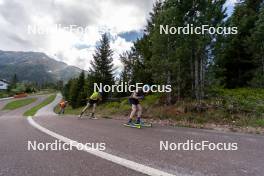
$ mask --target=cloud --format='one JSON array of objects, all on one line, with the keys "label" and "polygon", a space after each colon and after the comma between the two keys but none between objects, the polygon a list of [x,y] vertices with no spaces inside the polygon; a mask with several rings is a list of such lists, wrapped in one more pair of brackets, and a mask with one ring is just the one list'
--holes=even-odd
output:
[{"label": "cloud", "polygon": [[227,0],[225,6],[227,9],[227,13],[229,17],[232,13],[233,13],[235,5],[235,4],[239,2],[239,0]]},{"label": "cloud", "polygon": [[54,15],[57,24],[70,25],[74,24],[79,26],[96,25],[98,19],[99,20],[100,18],[101,10],[99,6],[95,2],[97,1],[91,1],[88,3],[84,3],[83,1],[75,3],[74,2],[66,3],[62,1],[55,1],[53,4],[53,8],[51,9],[56,9],[53,11]]},{"label": "cloud", "polygon": [[[142,35],[142,30],[146,24],[146,20],[155,0],[78,0],[22,0],[0,0],[0,50],[29,51],[43,52],[56,59],[84,69],[89,69],[93,54],[97,43],[100,39],[102,32],[108,32],[111,36],[111,46],[115,53],[114,58],[115,66],[120,68],[119,54],[127,50],[131,47],[134,40]],[[83,28],[87,27],[87,31],[83,33],[73,33],[66,30],[56,31],[47,35],[28,35],[28,25],[32,26],[37,25],[41,27],[55,29],[55,24],[59,24],[65,27],[75,25]],[[238,0],[227,0],[226,5],[229,16],[232,12],[235,4]]]},{"label": "cloud", "polygon": [[240,0],[227,0],[226,5],[229,6],[234,6],[236,2],[237,3],[240,2],[238,1]]},{"label": "cloud", "polygon": [[[152,8],[154,0],[95,0],[40,0],[36,1],[32,0],[0,0],[0,49],[4,50],[25,51],[31,51],[44,52],[58,60],[63,61],[71,65],[74,65],[88,70],[96,44],[100,39],[102,32],[108,32],[111,36],[111,47],[115,51],[114,60],[117,67],[121,66],[118,58],[120,54],[132,46],[132,40],[125,40],[126,36],[120,35],[122,34],[134,32],[134,34],[140,33],[146,24],[146,19]],[[36,35],[28,34],[28,25],[32,26],[36,25],[45,28],[53,29],[55,32],[50,33],[47,35]],[[63,29],[59,31],[55,30],[58,24],[64,27],[74,25],[89,29],[84,33],[73,33]]]}]

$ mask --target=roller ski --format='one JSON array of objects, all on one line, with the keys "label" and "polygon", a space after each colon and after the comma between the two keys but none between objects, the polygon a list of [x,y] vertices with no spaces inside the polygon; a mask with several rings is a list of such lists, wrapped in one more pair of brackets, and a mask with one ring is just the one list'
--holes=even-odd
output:
[{"label": "roller ski", "polygon": [[138,118],[135,124],[132,119],[128,119],[130,120],[128,122],[124,124],[124,126],[133,128],[137,128],[140,129],[141,127],[140,123],[140,119]]},{"label": "roller ski", "polygon": [[152,123],[146,123],[142,121],[140,122],[133,123],[135,124],[133,125],[144,127],[151,128],[152,127]]},{"label": "roller ski", "polygon": [[99,119],[94,116],[94,113],[90,113],[90,115],[86,114],[84,116],[82,112],[78,117],[78,119],[80,119],[87,118],[88,116],[88,118],[94,120],[96,120]]},{"label": "roller ski", "polygon": [[136,125],[136,124],[129,122],[131,123],[128,123],[122,124],[126,127],[135,128],[140,129],[142,127],[140,125]]}]

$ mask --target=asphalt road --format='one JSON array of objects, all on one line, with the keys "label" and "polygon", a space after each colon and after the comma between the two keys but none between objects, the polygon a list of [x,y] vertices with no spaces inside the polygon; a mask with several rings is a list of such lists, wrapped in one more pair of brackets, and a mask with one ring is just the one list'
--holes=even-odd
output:
[{"label": "asphalt road", "polygon": [[[49,115],[41,113],[38,117],[34,118],[35,122],[49,130],[82,143],[106,143],[106,149],[104,152],[147,166],[169,173],[177,175],[244,176],[259,176],[263,175],[264,167],[264,137],[260,135],[254,135],[234,133],[226,133],[206,130],[183,128],[161,127],[157,126],[152,128],[134,129],[121,126],[124,122],[117,120],[106,119],[92,120],[87,119],[79,120],[73,116],[53,116],[45,109]],[[32,127],[22,115],[27,109],[43,100],[45,96],[38,96],[38,102],[10,112],[0,112],[0,175],[91,175],[96,176],[109,175],[144,175],[144,174],[111,162],[93,155],[87,152],[74,150],[70,151],[27,151],[27,141],[35,141],[43,143],[54,142],[56,139]],[[202,151],[160,151],[160,141],[167,141],[171,143],[182,143],[188,140],[192,140],[196,142],[209,141],[213,143],[237,143],[238,147],[238,151],[212,151],[208,150]],[[7,102],[0,102],[0,110],[3,106]]]},{"label": "asphalt road", "polygon": [[[49,143],[54,142],[54,138],[48,136],[29,125],[26,118],[21,115],[28,109],[44,100],[45,96],[38,96],[38,101],[25,107],[9,112],[6,111],[1,113],[0,118],[0,176],[47,176],[51,175],[62,176],[76,176],[113,175],[121,176],[128,175],[144,175],[130,169],[114,164],[110,162],[85,153],[81,151],[74,150],[70,151],[28,151],[28,141],[35,141],[45,143]],[[0,102],[0,106],[5,106],[3,105],[8,102]]]}]

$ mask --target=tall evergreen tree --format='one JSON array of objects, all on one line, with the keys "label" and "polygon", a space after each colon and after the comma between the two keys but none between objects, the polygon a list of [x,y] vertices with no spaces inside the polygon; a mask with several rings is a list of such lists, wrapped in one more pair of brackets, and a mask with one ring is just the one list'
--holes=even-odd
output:
[{"label": "tall evergreen tree", "polygon": [[120,55],[120,59],[124,67],[123,71],[121,73],[120,78],[121,76],[121,81],[126,82],[130,82],[128,83],[132,82],[133,70],[135,60],[133,58],[133,53],[130,51],[126,51],[126,52]]},{"label": "tall evergreen tree", "polygon": [[[122,73],[121,74],[121,79],[132,84],[139,83],[144,83],[149,84],[153,83],[151,69],[151,65],[149,64],[149,60],[145,59],[142,56],[139,52],[134,46],[133,48],[132,46],[131,51],[123,53],[124,54],[120,55],[120,59],[124,67],[124,69]],[[140,43],[138,43],[134,45],[137,45],[140,49],[139,44]]]},{"label": "tall evergreen tree", "polygon": [[[113,71],[114,71],[113,64],[113,60],[112,55],[113,57],[113,52],[110,47],[110,42],[108,37],[107,34],[103,34],[99,44],[93,56],[93,61],[91,62],[91,66],[92,66],[90,70],[92,76],[94,77],[95,83],[101,83],[104,85],[110,85],[114,84]],[[104,99],[108,97],[108,94],[104,92],[103,93],[103,97]]]},{"label": "tall evergreen tree", "polygon": [[249,38],[248,42],[250,50],[253,54],[254,63],[257,68],[254,72],[254,74],[253,78],[250,82],[251,85],[255,87],[258,87],[263,88],[264,86],[264,1],[263,3],[258,16],[258,19],[255,24],[255,28],[253,28],[251,37]]},{"label": "tall evergreen tree", "polygon": [[14,74],[12,79],[11,86],[12,88],[16,88],[16,86],[18,82],[17,74]]},{"label": "tall evergreen tree", "polygon": [[70,90],[72,83],[74,80],[72,79],[70,79],[65,85],[63,88],[62,92],[63,96],[66,100],[70,101]]},{"label": "tall evergreen tree", "polygon": [[79,76],[78,78],[72,79],[65,85],[63,93],[65,98],[70,101],[70,105],[71,104],[73,108],[77,108],[83,105],[85,105],[86,101],[86,97],[87,95],[85,87],[85,73],[86,72],[82,71]]},{"label": "tall evergreen tree", "polygon": [[69,93],[69,99],[70,103],[73,108],[77,108],[78,106],[77,102],[78,100],[78,79],[72,79],[70,83],[72,84],[70,84]]},{"label": "tall evergreen tree", "polygon": [[251,44],[248,39],[251,35],[258,17],[259,10],[262,0],[254,0],[256,1],[248,0],[239,2],[236,7],[234,12],[227,22],[227,26],[234,26],[238,27],[238,35],[226,35],[224,41],[218,41],[220,42],[216,59],[217,77],[223,79],[222,83],[228,88],[232,88],[250,86],[249,82],[253,79],[254,75],[254,71],[257,67],[254,63],[254,51],[249,49]]},{"label": "tall evergreen tree", "polygon": [[[195,98],[198,100],[202,99],[204,97],[207,72],[208,68],[208,63],[211,58],[210,54],[214,49],[214,43],[218,36],[207,33],[203,35],[189,35],[184,38],[184,42],[190,53],[189,59],[190,63],[190,75],[191,89]],[[184,17],[185,24],[192,24],[195,26],[201,26],[206,24],[212,27],[217,27],[222,26],[225,15],[225,11],[223,8],[225,0],[215,1],[208,1],[204,0],[199,2],[190,0],[184,2],[189,4],[184,4],[187,8],[187,12]]]},{"label": "tall evergreen tree", "polygon": [[76,106],[79,107],[83,105],[85,105],[86,101],[85,85],[85,73],[86,72],[82,71],[78,79],[77,84],[77,99]]}]

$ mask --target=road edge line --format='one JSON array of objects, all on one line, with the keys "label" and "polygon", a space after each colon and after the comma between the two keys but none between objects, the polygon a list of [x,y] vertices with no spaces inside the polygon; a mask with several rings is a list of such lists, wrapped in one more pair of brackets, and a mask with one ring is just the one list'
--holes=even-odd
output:
[{"label": "road edge line", "polygon": [[[53,137],[60,140],[61,141],[71,145],[77,148],[77,146],[83,148],[83,151],[87,152],[91,154],[114,163],[136,171],[145,174],[152,176],[174,176],[174,175],[157,169],[137,163],[133,161],[116,156],[102,151],[91,149],[89,149],[83,144],[63,136],[47,129],[35,122],[31,116],[30,115],[27,119],[30,125],[44,133]],[[177,173],[176,176],[181,176],[182,174]]]}]

